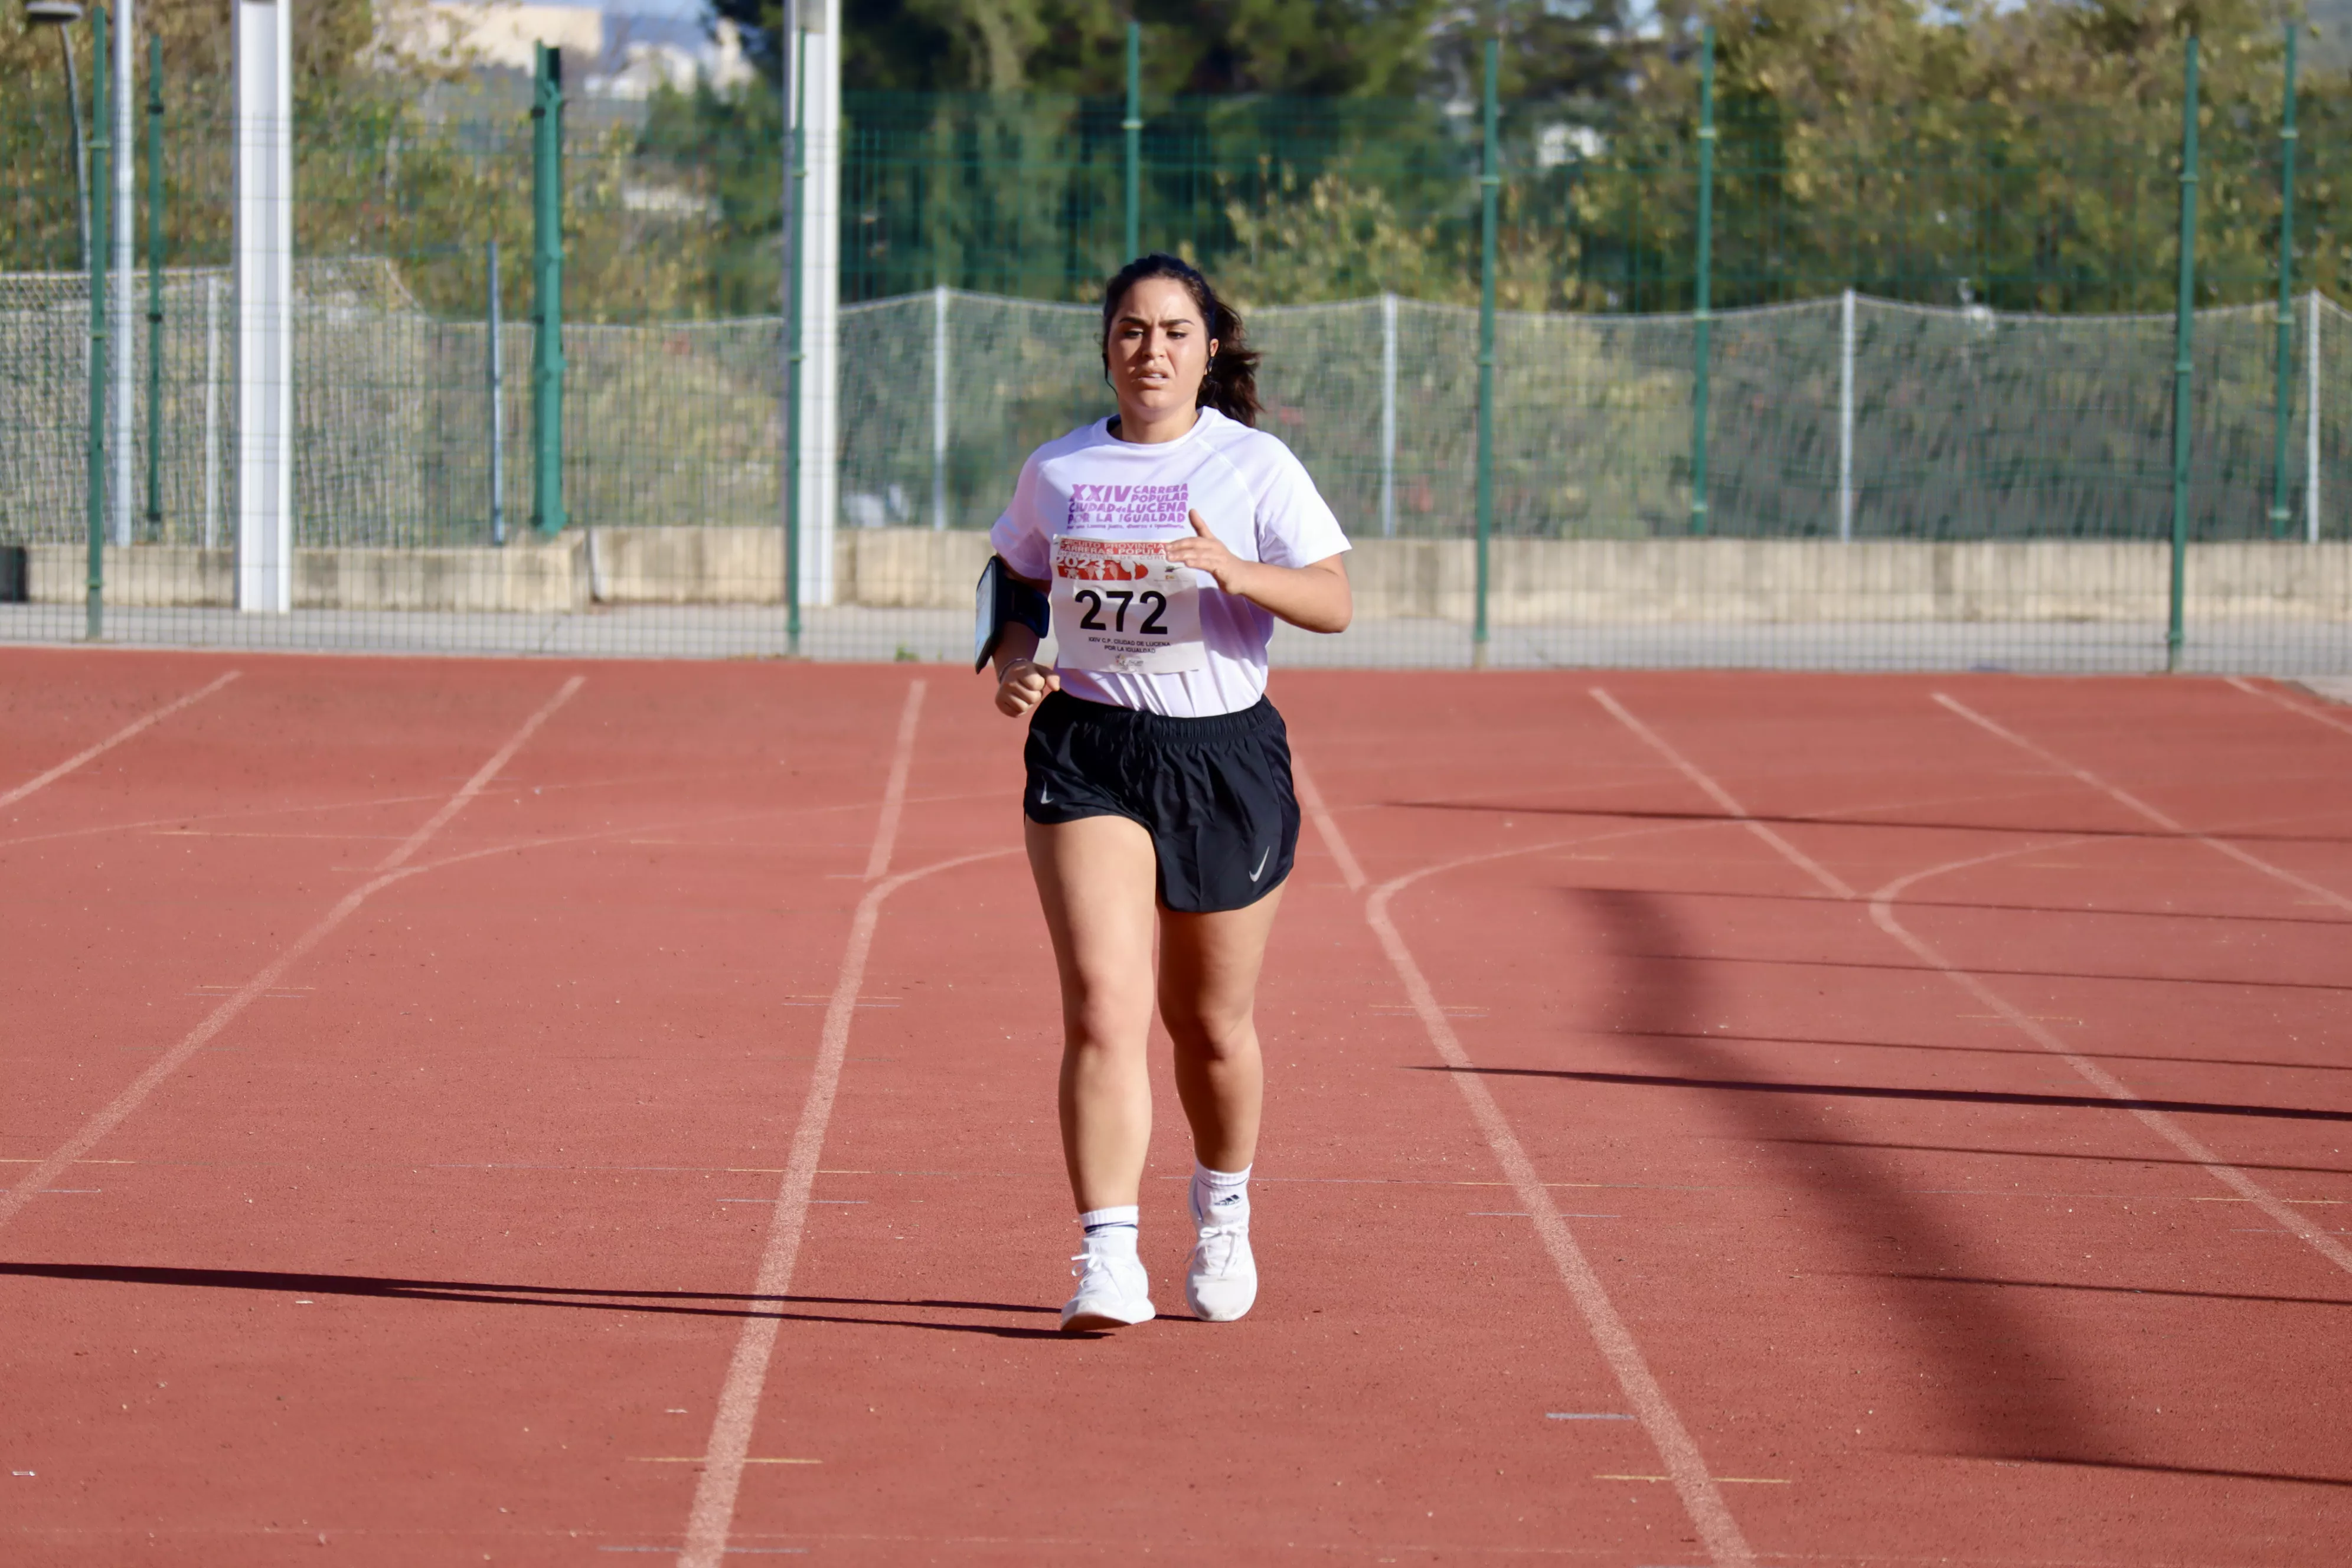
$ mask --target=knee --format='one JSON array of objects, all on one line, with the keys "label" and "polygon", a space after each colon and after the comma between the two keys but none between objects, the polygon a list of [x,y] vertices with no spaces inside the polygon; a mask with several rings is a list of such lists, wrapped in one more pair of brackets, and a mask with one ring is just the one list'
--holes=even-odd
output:
[{"label": "knee", "polygon": [[1211,1064],[1220,1064],[1247,1056],[1256,1047],[1252,1010],[1244,1007],[1236,1009],[1163,1009],[1163,1020],[1179,1048]]}]

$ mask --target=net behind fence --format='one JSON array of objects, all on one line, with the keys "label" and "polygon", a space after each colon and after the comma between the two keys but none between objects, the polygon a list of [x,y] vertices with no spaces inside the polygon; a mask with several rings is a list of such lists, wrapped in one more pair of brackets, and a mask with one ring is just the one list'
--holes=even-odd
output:
[{"label": "net behind fence", "polygon": [[[487,329],[419,306],[385,264],[303,263],[295,317],[296,611],[277,616],[235,610],[235,322],[225,273],[177,271],[166,286],[158,509],[109,508],[108,637],[188,645],[953,658],[968,645],[969,589],[1025,452],[1108,407],[1089,308],[935,289],[842,310],[835,505],[809,516],[798,638],[783,599],[782,323],[776,319],[566,326],[565,489],[572,527],[551,540],[530,530],[528,325],[503,329],[504,392],[493,420]],[[1694,535],[1692,317],[1505,313],[1498,336],[1490,616],[1494,663],[2161,668],[2171,522],[2173,321],[2167,316],[2045,317],[1835,299],[1718,314],[1711,324],[1706,536]],[[1364,664],[1466,662],[1475,612],[1476,311],[1378,297],[1252,311],[1268,428],[1296,448],[1356,542],[1359,626],[1337,639],[1282,635],[1286,659]],[[2276,317],[2268,307],[2210,309],[2196,319],[2186,662],[2192,668],[2290,672],[2352,669],[2351,317],[2315,295],[2297,307],[2284,528],[2274,522]],[[83,632],[88,312],[78,276],[0,277],[0,544],[25,548],[27,603],[0,605],[0,637],[58,640]],[[491,542],[492,449],[502,447],[509,545]],[[145,321],[131,321],[118,341],[125,365],[146,365]],[[145,474],[146,384],[138,373],[133,473]]]}]

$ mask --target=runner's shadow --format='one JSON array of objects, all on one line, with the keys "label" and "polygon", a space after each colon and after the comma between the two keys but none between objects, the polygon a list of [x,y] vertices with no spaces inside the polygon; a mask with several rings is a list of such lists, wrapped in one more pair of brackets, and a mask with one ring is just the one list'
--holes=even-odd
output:
[{"label": "runner's shadow", "polygon": [[801,1306],[871,1307],[1058,1315],[1055,1307],[937,1300],[836,1298],[810,1296],[765,1297],[746,1293],[665,1290],[635,1290],[239,1269],[0,1261],[0,1276],[104,1283],[271,1292],[288,1294],[736,1319],[772,1317],[792,1321],[899,1328],[1022,1339],[1062,1339],[1058,1329],[1033,1329],[1015,1324],[940,1321],[794,1310]]}]

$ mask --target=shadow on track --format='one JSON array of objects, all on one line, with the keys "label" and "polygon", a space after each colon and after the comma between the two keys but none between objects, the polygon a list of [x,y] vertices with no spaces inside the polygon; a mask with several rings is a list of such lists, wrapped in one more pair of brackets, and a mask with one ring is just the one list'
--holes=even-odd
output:
[{"label": "shadow on track", "polygon": [[[1750,1079],[1706,1078],[1574,1070],[1476,1067],[1461,1070],[1442,1066],[1421,1066],[1413,1070],[1445,1072],[1465,1070],[1487,1076],[1550,1078],[1604,1084],[1821,1098],[1853,1098],[2130,1111],[2138,1110],[2352,1123],[2352,1111],[2213,1102],[2015,1092],[1772,1081]],[[1644,1032],[1644,1037],[1695,1041],[1705,1037],[1694,1032]],[[1728,1058],[1729,1054],[1690,1048],[1694,1054]]]},{"label": "shadow on track", "polygon": [[2040,1280],[1951,1275],[1871,1273],[1853,1277],[1872,1279],[1899,1279],[1923,1284],[2020,1289],[2038,1289],[2266,1304],[2352,1308],[2352,1300],[2208,1291],[2173,1288],[2091,1284],[2056,1280]]},{"label": "shadow on track", "polygon": [[[1898,1152],[1963,1154],[2001,1158],[2031,1159],[2183,1167],[2204,1170],[2200,1163],[2176,1157],[2105,1154],[2049,1150],[2033,1150],[1959,1145],[1935,1145],[1835,1139],[1790,1139],[1777,1141],[1800,1145],[1877,1149]],[[2231,1163],[2241,1170],[2335,1175],[2352,1174],[2352,1170],[2337,1167],[2235,1160]]]},{"label": "shadow on track", "polygon": [[2246,842],[2343,845],[2348,840],[2335,835],[2296,835],[2224,829],[2207,834],[2156,828],[2123,828],[2065,825],[2030,825],[1910,820],[1832,816],[1782,816],[1756,814],[1735,818],[1718,811],[1683,811],[1650,808],[1590,807],[1547,805],[1496,805],[1488,804],[1415,800],[1376,803],[1390,808],[1447,811],[1508,816],[1560,816],[1673,822],[1759,823],[1774,826],[1819,826],[1879,828],[1901,831],[1952,831],[2021,836],[2061,834],[2073,837],[2194,841],[2210,837]]},{"label": "shadow on track", "polygon": [[[0,1277],[441,1302],[731,1318],[774,1317],[793,1321],[890,1327],[1013,1338],[1064,1339],[1057,1329],[1032,1329],[1012,1324],[940,1321],[790,1310],[790,1307],[847,1306],[1058,1315],[1053,1307],[939,1300],[898,1300],[790,1296],[772,1298],[742,1293],[659,1290],[628,1290],[257,1270],[64,1263],[0,1262]],[[693,1303],[751,1303],[740,1307]]]},{"label": "shadow on track", "polygon": [[[1496,1068],[1482,1071],[1584,1082],[1695,1089],[1744,1136],[1771,1149],[1800,1137],[1816,1144],[1806,1153],[1780,1152],[1784,1180],[1809,1199],[1816,1233],[1846,1248],[1861,1273],[1885,1277],[1890,1268],[1939,1275],[1974,1272],[1981,1258],[1929,1200],[1908,1191],[1885,1163],[1822,1140],[1832,1129],[1819,1108],[1795,1097],[1823,1092],[1762,1085],[1738,1075],[1751,1067],[1735,1047],[1705,1038],[1697,1024],[1708,1004],[1709,972],[1664,896],[1631,890],[1570,889],[1580,914],[1600,928],[1612,955],[1617,1000],[1609,1017],[1589,1026],[1648,1051],[1672,1070],[1660,1076]],[[2096,1452],[2107,1447],[2080,1373],[2071,1376],[2062,1345],[2017,1300],[2000,1293],[1935,1291],[1889,1281],[1888,1292],[1907,1321],[1908,1362],[1925,1371],[1920,1394],[1940,1404],[1961,1447],[2012,1452]]]}]

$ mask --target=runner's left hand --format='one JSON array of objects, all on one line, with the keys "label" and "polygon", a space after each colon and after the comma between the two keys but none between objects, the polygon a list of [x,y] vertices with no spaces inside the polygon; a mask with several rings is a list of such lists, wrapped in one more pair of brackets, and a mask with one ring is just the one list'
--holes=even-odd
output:
[{"label": "runner's left hand", "polygon": [[1229,594],[1244,594],[1244,583],[1255,564],[1237,557],[1216,537],[1197,510],[1190,510],[1187,514],[1196,537],[1172,542],[1166,546],[1166,558],[1177,564],[1206,573],[1214,580],[1219,589]]}]

